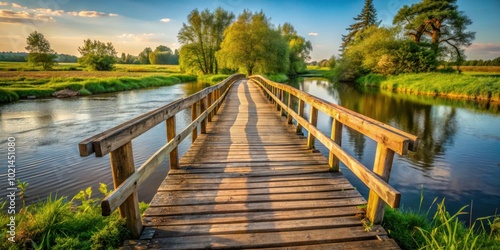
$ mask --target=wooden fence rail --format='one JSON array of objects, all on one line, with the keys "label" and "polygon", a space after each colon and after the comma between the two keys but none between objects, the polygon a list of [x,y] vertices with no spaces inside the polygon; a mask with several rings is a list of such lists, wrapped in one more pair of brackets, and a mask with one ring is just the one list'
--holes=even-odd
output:
[{"label": "wooden fence rail", "polygon": [[[249,77],[254,82],[261,86],[265,94],[275,105],[282,115],[287,114],[287,122],[292,123],[293,118],[297,123],[297,133],[301,132],[304,127],[308,132],[307,148],[314,149],[315,138],[330,150],[329,163],[332,171],[339,171],[339,161],[343,162],[370,190],[367,208],[367,218],[376,225],[382,222],[384,213],[384,207],[386,203],[393,208],[399,207],[401,194],[387,183],[389,179],[394,153],[402,155],[407,154],[408,150],[415,151],[419,139],[415,136],[340,106],[325,101],[287,85],[276,83],[258,75]],[[370,138],[377,142],[377,146],[373,170],[369,169],[341,148],[341,138],[343,124]],[[318,110],[333,118],[331,135],[327,136],[316,127]],[[310,106],[309,121],[303,118],[305,102]],[[292,98],[298,99],[298,108],[296,113],[292,107]]]},{"label": "wooden fence rail", "polygon": [[[119,207],[121,218],[126,218],[127,226],[136,238],[141,234],[142,227],[138,205],[137,187],[146,180],[149,175],[160,165],[165,158],[169,156],[171,169],[178,168],[178,157],[177,147],[191,133],[193,142],[198,134],[197,128],[200,124],[200,133],[206,133],[206,122],[211,120],[234,82],[245,77],[240,74],[235,74],[218,84],[204,89],[193,95],[176,100],[162,107],[139,116],[133,119],[87,139],[79,143],[79,151],[81,156],[88,156],[95,153],[96,157],[101,157],[109,153],[114,185],[114,191],[104,198],[101,205],[103,215],[108,216]],[[136,170],[134,165],[132,140],[160,123],[166,121],[167,143]],[[175,116],[178,112],[191,107],[192,117],[192,122],[178,134],[176,130]]]}]

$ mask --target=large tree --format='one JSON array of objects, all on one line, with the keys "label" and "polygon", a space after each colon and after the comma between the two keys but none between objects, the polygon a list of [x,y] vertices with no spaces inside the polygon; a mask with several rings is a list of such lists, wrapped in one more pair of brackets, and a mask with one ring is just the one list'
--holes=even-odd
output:
[{"label": "large tree", "polygon": [[42,34],[35,31],[27,37],[27,45],[26,50],[28,50],[29,54],[27,58],[28,62],[36,66],[42,66],[43,70],[48,70],[52,68],[52,67],[56,62],[55,60],[57,57],[54,52],[51,48],[49,41],[45,38],[43,34]]},{"label": "large tree", "polygon": [[410,6],[406,5],[399,10],[393,21],[394,24],[404,25],[406,31],[406,35],[410,36],[416,43],[426,42],[430,42],[436,54],[456,59],[458,66],[464,58],[464,48],[470,46],[475,37],[475,32],[467,31],[467,28],[472,22],[464,12],[459,10],[455,0],[424,0],[419,3],[413,4]]},{"label": "large tree", "polygon": [[204,74],[214,74],[218,73],[218,63],[215,54],[220,48],[224,35],[224,31],[231,23],[234,19],[234,14],[220,8],[218,8],[213,12],[207,9],[201,12],[196,9],[191,12],[188,16],[188,24],[184,23],[178,34],[178,39],[182,46],[180,50],[180,64],[183,69],[194,72],[200,72]]},{"label": "large tree", "polygon": [[159,45],[153,52],[149,53],[149,60],[151,64],[162,64],[177,65],[179,62],[179,55],[174,53],[169,47],[163,45]]},{"label": "large tree", "polygon": [[284,23],[283,26],[279,26],[278,29],[283,37],[288,43],[290,51],[289,58],[290,63],[290,67],[289,74],[293,75],[297,73],[302,72],[306,70],[306,61],[310,59],[310,53],[312,50],[312,45],[310,41],[306,41],[304,37],[298,35],[294,27],[289,23]]},{"label": "large tree", "polygon": [[150,47],[146,47],[138,56],[138,58],[141,64],[150,64],[149,58],[149,54],[153,52],[151,48]]},{"label": "large tree", "polygon": [[376,10],[374,7],[372,0],[365,0],[365,4],[360,14],[356,17],[354,17],[355,23],[350,25],[346,30],[350,32],[346,35],[342,35],[342,42],[340,51],[343,53],[352,42],[357,33],[366,29],[371,26],[380,24],[378,23]]},{"label": "large tree", "polygon": [[79,52],[83,56],[77,60],[81,65],[86,67],[92,70],[104,71],[105,70],[112,70],[114,65],[117,61],[116,56],[117,54],[111,42],[105,43],[99,41],[87,39],[88,40],[84,40],[84,46],[78,48]]},{"label": "large tree", "polygon": [[289,68],[289,48],[287,43],[278,30],[274,28],[263,12],[253,13],[245,9],[239,16],[237,20],[226,29],[225,33],[225,37],[221,45],[221,49],[217,54],[220,61],[226,66],[230,68],[236,68],[246,71],[247,75],[251,75],[255,72],[266,73],[287,73]]}]

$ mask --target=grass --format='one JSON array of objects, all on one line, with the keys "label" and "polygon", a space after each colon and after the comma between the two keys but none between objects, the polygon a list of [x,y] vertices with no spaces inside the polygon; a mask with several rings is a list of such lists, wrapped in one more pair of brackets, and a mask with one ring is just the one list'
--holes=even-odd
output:
[{"label": "grass", "polygon": [[[469,228],[463,222],[458,219],[459,215],[468,214],[464,211],[468,206],[463,207],[453,214],[450,214],[445,205],[445,199],[438,203],[436,197],[427,211],[421,213],[421,208],[423,200],[423,188],[421,191],[420,206],[418,211],[399,209],[386,208],[382,225],[402,249],[500,249],[500,217],[496,215],[477,219]],[[428,219],[431,209],[436,209],[436,211],[430,220]]]},{"label": "grass", "polygon": [[359,78],[355,81],[364,86],[373,86],[394,91],[412,94],[419,94],[460,98],[464,98],[489,101],[500,101],[500,77],[478,77],[466,74],[440,73],[421,73],[419,74],[405,74],[394,76],[385,77],[380,75],[370,74]]},{"label": "grass", "polygon": [[[46,199],[22,208],[16,215],[16,230],[15,243],[9,242],[7,229],[0,231],[0,249],[111,249],[115,249],[121,246],[124,240],[131,236],[125,225],[125,221],[121,218],[116,210],[111,216],[105,217],[101,216],[100,200],[92,197],[92,189],[88,188],[81,191],[70,200],[65,197],[50,196]],[[3,212],[0,215],[0,223],[6,226],[10,221],[10,215]],[[101,184],[99,190],[105,195],[109,193],[105,184]],[[144,212],[148,205],[144,203],[140,203],[141,214]],[[5,206],[5,201],[1,206]]]},{"label": "grass", "polygon": [[225,74],[208,74],[206,75],[202,75],[198,76],[198,81],[201,82],[206,82],[211,83],[213,84],[218,83],[229,77],[231,75]]},{"label": "grass", "polygon": [[[464,72],[478,72],[495,73],[499,73],[500,75],[500,66],[460,66],[460,70],[461,70]],[[455,68],[454,66],[453,68]]]},{"label": "grass", "polygon": [[301,76],[309,76],[322,77],[330,79],[333,79],[334,75],[333,76],[333,71],[328,67],[322,67],[309,65],[308,67],[307,65],[307,70],[305,74],[301,74]]},{"label": "grass", "polygon": [[287,75],[285,74],[269,74],[265,76],[270,80],[275,82],[282,83],[287,82],[289,79]]}]

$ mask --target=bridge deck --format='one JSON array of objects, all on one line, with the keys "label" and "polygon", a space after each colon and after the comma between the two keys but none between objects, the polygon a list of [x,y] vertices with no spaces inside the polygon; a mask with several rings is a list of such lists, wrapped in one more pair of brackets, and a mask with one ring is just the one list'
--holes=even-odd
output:
[{"label": "bridge deck", "polygon": [[140,240],[128,240],[123,247],[177,249],[237,248],[310,249],[342,249],[361,248],[400,249],[392,239],[387,239],[385,230],[377,224],[366,231],[361,219],[363,212],[357,207],[367,203],[341,173],[330,173],[325,156],[306,149],[306,139],[295,134],[295,130],[276,112],[276,108],[267,101],[259,89],[250,82],[240,80],[233,87],[217,115],[207,127],[207,134],[200,135],[187,153],[181,159],[180,169],[171,171],[158,190],[143,218],[144,230]]}]

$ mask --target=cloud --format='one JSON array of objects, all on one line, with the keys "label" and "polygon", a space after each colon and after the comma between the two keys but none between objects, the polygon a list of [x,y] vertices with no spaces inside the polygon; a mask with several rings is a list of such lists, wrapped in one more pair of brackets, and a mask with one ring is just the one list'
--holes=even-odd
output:
[{"label": "cloud", "polygon": [[124,42],[139,42],[143,43],[152,42],[156,42],[160,43],[166,39],[166,35],[163,33],[145,33],[139,34],[125,33],[120,35],[116,36]]},{"label": "cloud", "polygon": [[0,10],[0,22],[7,23],[21,23],[29,21],[51,21],[54,19],[50,16],[49,16],[41,14],[32,13],[25,11]]},{"label": "cloud", "polygon": [[316,32],[309,32],[308,35],[311,36],[318,36],[318,33]]},{"label": "cloud", "polygon": [[78,16],[83,17],[102,17],[107,16],[107,14],[103,12],[93,11],[80,11],[79,13],[78,11]]},{"label": "cloud", "polygon": [[17,8],[22,8],[26,9],[27,7],[22,6],[16,3],[12,3],[12,5],[11,3],[12,7]]},{"label": "cloud", "polygon": [[159,21],[161,22],[168,23],[172,20],[169,18],[164,18]]},{"label": "cloud", "polygon": [[472,45],[465,50],[467,55],[467,59],[472,60],[484,59],[486,60],[493,59],[500,56],[500,43],[473,43]]},{"label": "cloud", "polygon": [[55,10],[42,8],[38,8],[34,10],[36,12],[45,14],[55,16],[60,16],[66,12],[63,10]]},{"label": "cloud", "polygon": [[11,3],[5,2],[0,2],[0,6],[9,6],[10,4]]},{"label": "cloud", "polygon": [[109,13],[110,18],[111,17],[116,17],[120,15],[113,13]]}]

